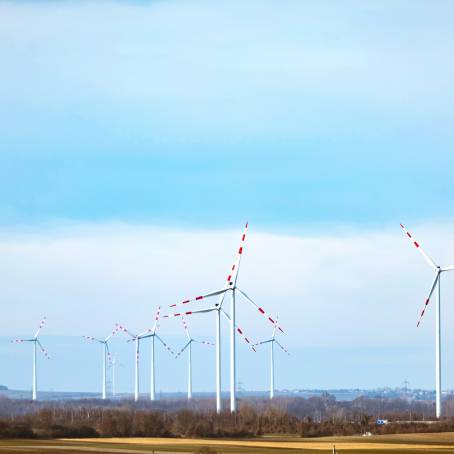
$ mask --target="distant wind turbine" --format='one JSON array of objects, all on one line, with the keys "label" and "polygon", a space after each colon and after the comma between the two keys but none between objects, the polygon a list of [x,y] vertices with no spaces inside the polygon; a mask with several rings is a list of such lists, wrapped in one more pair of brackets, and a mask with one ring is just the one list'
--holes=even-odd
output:
[{"label": "distant wind turbine", "polygon": [[454,270],[454,265],[442,267],[436,264],[432,259],[422,248],[420,244],[401,223],[400,226],[406,235],[423,256],[426,261],[435,271],[435,275],[427,297],[417,323],[418,328],[424,315],[433,293],[436,288],[435,321],[435,365],[436,387],[436,417],[440,418],[442,409],[441,398],[441,313],[440,309],[441,295],[440,285],[441,275],[444,272]]},{"label": "distant wind turbine", "polygon": [[150,338],[151,340],[151,377],[150,400],[155,400],[155,337],[159,341],[170,354],[175,355],[169,345],[165,343],[157,333],[159,327],[158,322],[160,315],[160,307],[158,307],[153,328],[151,328],[140,334],[135,334],[128,330],[123,325],[117,324],[117,328],[127,334],[131,339],[127,342],[132,341],[135,343],[135,377],[134,396],[134,400],[138,402],[139,396],[139,366],[140,344],[140,340]]},{"label": "distant wind turbine", "polygon": [[34,401],[37,400],[37,346],[39,346],[45,358],[50,359],[47,351],[42,345],[38,337],[39,334],[46,322],[46,317],[43,317],[35,334],[33,338],[27,339],[15,339],[10,342],[15,343],[33,342],[33,369],[32,398]]},{"label": "distant wind turbine", "polygon": [[108,343],[112,336],[114,336],[118,330],[114,329],[105,339],[100,338],[96,338],[92,336],[83,336],[84,340],[101,343],[102,345],[102,399],[106,399],[107,379],[107,359],[110,358],[110,352],[109,348]]},{"label": "distant wind turbine", "polygon": [[187,387],[188,385],[187,394],[188,400],[192,398],[192,343],[198,343],[211,346],[214,346],[214,344],[204,340],[201,341],[193,338],[190,333],[188,326],[184,317],[181,317],[183,325],[188,341],[178,353],[177,353],[175,358],[178,358],[187,348],[188,352],[188,380]]},{"label": "distant wind turbine", "polygon": [[[274,380],[275,376],[274,369],[275,371],[274,364],[274,344],[276,344],[288,355],[290,355],[286,348],[281,345],[275,338],[277,325],[276,327],[276,323],[273,328],[272,334],[271,338],[254,344],[254,346],[258,346],[266,344],[270,344],[270,399],[274,399],[274,393],[275,387]],[[276,321],[279,319],[276,317]]]}]

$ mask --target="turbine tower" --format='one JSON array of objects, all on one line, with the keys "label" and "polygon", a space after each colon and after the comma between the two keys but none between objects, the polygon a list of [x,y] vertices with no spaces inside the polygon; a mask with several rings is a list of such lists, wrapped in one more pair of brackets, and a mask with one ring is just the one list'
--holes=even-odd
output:
[{"label": "turbine tower", "polygon": [[116,372],[117,360],[116,355],[112,354],[110,354],[109,359],[109,363],[111,370],[111,387],[112,397],[116,397]]},{"label": "turbine tower", "polygon": [[151,339],[151,375],[150,379],[151,383],[150,392],[150,400],[155,401],[155,339],[157,339],[170,354],[174,355],[172,350],[162,339],[157,333],[159,327],[158,322],[160,315],[160,308],[159,306],[156,314],[154,326],[141,334],[135,334],[128,330],[123,325],[117,324],[118,329],[124,332],[131,338],[128,342],[133,341],[135,344],[135,375],[134,400],[137,402],[139,398],[139,365],[140,343],[141,340],[149,338]]},{"label": "turbine tower", "polygon": [[431,267],[435,271],[435,275],[427,297],[417,323],[418,328],[424,315],[433,293],[436,289],[435,320],[435,373],[436,395],[436,417],[440,418],[442,409],[441,396],[441,310],[440,306],[441,302],[441,291],[440,287],[441,273],[454,270],[454,266],[448,266],[442,267],[436,264],[432,259],[422,248],[420,244],[401,223],[400,225],[406,235],[423,256],[426,261]]},{"label": "turbine tower", "polygon": [[45,357],[45,358],[49,359],[48,352],[44,348],[38,338],[40,332],[46,322],[46,317],[43,317],[35,334],[33,338],[27,339],[16,339],[10,342],[15,343],[20,343],[29,342],[33,343],[33,374],[32,381],[33,379],[32,386],[32,398],[35,402],[37,399],[37,346],[39,346],[41,351]]},{"label": "turbine tower", "polygon": [[202,341],[194,339],[190,334],[185,318],[181,316],[183,325],[188,341],[183,347],[176,355],[175,358],[177,358],[188,348],[188,380],[187,387],[188,385],[187,393],[187,397],[189,401],[192,397],[192,343],[198,343],[211,346],[215,345],[205,340]]},{"label": "turbine tower", "polygon": [[[205,309],[172,314],[169,316],[176,316],[189,315],[199,313],[216,312],[216,386],[217,412],[221,412],[221,382],[220,378],[221,372],[220,358],[221,354],[220,323],[220,316],[221,312],[229,320],[230,342],[230,408],[231,412],[236,412],[236,343],[235,336],[236,332],[243,336],[246,342],[250,344],[249,339],[244,334],[242,330],[236,325],[236,291],[248,302],[256,308],[261,315],[265,317],[283,333],[282,327],[278,326],[276,321],[266,313],[264,309],[258,305],[244,292],[236,285],[248,227],[248,222],[245,227],[237,253],[236,259],[230,270],[223,288],[219,290],[205,294],[169,306],[174,307],[202,300],[209,297],[219,296],[219,302],[213,307]],[[230,316],[222,309],[223,302],[227,293],[231,295]]]},{"label": "turbine tower", "polygon": [[109,348],[108,343],[112,336],[114,336],[119,329],[115,329],[104,339],[100,338],[96,338],[92,336],[83,336],[84,339],[88,341],[100,343],[103,347],[102,348],[102,399],[106,400],[107,394],[107,360],[110,359],[110,352]]},{"label": "turbine tower", "polygon": [[[274,370],[274,344],[276,344],[288,355],[290,355],[286,348],[281,345],[275,338],[276,332],[276,325],[274,325],[271,338],[254,344],[255,347],[266,344],[270,344],[270,399],[274,399],[274,392],[275,388],[274,381],[275,375]],[[278,318],[276,316],[276,321]]]}]

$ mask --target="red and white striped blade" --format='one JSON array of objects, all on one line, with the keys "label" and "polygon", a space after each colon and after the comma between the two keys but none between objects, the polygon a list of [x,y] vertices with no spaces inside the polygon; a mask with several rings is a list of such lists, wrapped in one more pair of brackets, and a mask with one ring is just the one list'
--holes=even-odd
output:
[{"label": "red and white striped blade", "polygon": [[41,351],[46,358],[46,359],[50,359],[50,357],[47,350],[44,348],[39,340],[35,341],[37,342],[41,350]]},{"label": "red and white striped blade", "polygon": [[205,294],[197,296],[193,298],[184,300],[178,303],[173,304],[168,307],[176,307],[180,305],[184,305],[193,302],[202,300],[213,296],[220,295],[226,292],[228,290],[224,288],[224,289],[219,290]]},{"label": "red and white striped blade", "polygon": [[251,304],[255,307],[256,307],[260,314],[264,316],[271,323],[278,329],[283,333],[284,333],[284,331],[281,326],[278,325],[277,320],[273,319],[270,315],[266,313],[264,309],[255,303],[247,294],[237,287],[236,290],[238,290],[243,297]]},{"label": "red and white striped blade", "polygon": [[116,326],[116,330],[117,332],[120,331],[127,334],[128,335],[132,338],[135,339],[137,338],[137,335],[131,332],[124,326],[120,324],[116,323],[115,326]]},{"label": "red and white striped blade", "polygon": [[155,315],[155,320],[154,325],[152,331],[155,332],[159,327],[158,322],[160,318],[160,314],[161,308],[162,307],[158,306],[157,311]]},{"label": "red and white striped blade", "polygon": [[420,244],[411,234],[405,227],[403,224],[399,224],[406,235],[417,249],[418,249],[425,259],[429,265],[436,269],[438,268],[438,267],[432,259],[422,248]]},{"label": "red and white striped blade", "polygon": [[226,279],[227,285],[230,286],[235,286],[238,276],[239,268],[241,260],[242,255],[244,250],[244,245],[248,228],[248,221],[246,223],[237,252],[237,254],[234,262]]},{"label": "red and white striped blade", "polygon": [[188,342],[187,342],[179,352],[175,355],[175,359],[177,359],[186,349],[190,344],[192,342],[190,341]]},{"label": "red and white striped blade", "polygon": [[116,327],[112,330],[112,331],[104,340],[104,342],[108,342],[111,338],[117,334],[118,330]]},{"label": "red and white striped blade", "polygon": [[253,344],[254,347],[259,346],[264,344],[269,343],[273,341],[273,339],[268,339],[270,340],[267,340],[255,343],[256,344]]},{"label": "red and white striped blade", "polygon": [[195,341],[201,344],[211,346],[215,346],[215,344],[205,340],[200,341],[200,340]]},{"label": "red and white striped blade", "polygon": [[290,356],[290,354],[287,349],[283,346],[276,340],[273,341],[286,353],[286,354]]},{"label": "red and white striped blade", "polygon": [[181,316],[181,318],[184,330],[185,330],[186,335],[189,340],[191,340],[191,337],[189,332],[188,325],[184,316]]},{"label": "red and white striped blade", "polygon": [[[256,351],[256,350],[254,346],[255,345],[249,338],[245,333],[243,329],[236,324],[235,323],[235,327],[238,334],[239,334],[246,344],[248,344],[255,353]],[[229,315],[222,309],[221,310],[221,311],[226,318],[230,321],[231,320]]]},{"label": "red and white striped blade", "polygon": [[430,301],[430,299],[434,291],[439,279],[440,273],[438,270],[437,272],[432,283],[429,293],[425,301],[424,306],[421,312],[417,323],[418,328],[424,315],[428,305]]},{"label": "red and white striped blade", "polygon": [[37,338],[38,335],[41,329],[42,329],[46,322],[47,318],[44,316],[40,322],[39,326],[34,336],[34,338]]},{"label": "red and white striped blade", "polygon": [[31,340],[25,339],[15,339],[10,341],[12,342],[10,343],[21,343],[28,342]]},{"label": "red and white striped blade", "polygon": [[156,337],[162,344],[168,352],[174,356],[175,356],[175,354],[170,346],[163,341],[157,334]]},{"label": "red and white striped blade", "polygon": [[174,313],[162,315],[162,318],[183,317],[184,316],[196,314],[207,313],[217,310],[217,307],[213,307],[211,308],[204,309],[193,311],[189,311]]},{"label": "red and white striped blade", "polygon": [[97,339],[95,337],[91,336],[84,335],[83,338],[88,341],[96,341]]}]

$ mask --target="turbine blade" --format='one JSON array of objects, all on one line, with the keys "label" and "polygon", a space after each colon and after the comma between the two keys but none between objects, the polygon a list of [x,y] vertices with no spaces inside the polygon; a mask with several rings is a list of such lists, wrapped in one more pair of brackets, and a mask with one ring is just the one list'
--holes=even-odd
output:
[{"label": "turbine blade", "polygon": [[160,316],[160,311],[161,307],[159,306],[158,305],[157,311],[155,317],[155,322],[152,331],[155,332],[159,326],[158,327],[158,323]]},{"label": "turbine blade", "polygon": [[183,317],[182,316],[197,314],[204,313],[208,313],[218,309],[216,308],[218,307],[211,307],[213,308],[204,309],[193,311],[189,311],[178,313],[174,313],[170,314],[162,315],[162,318]]},{"label": "turbine blade", "polygon": [[421,253],[429,265],[434,268],[437,269],[438,267],[428,254],[424,251],[420,245],[420,244],[410,233],[404,226],[403,224],[399,224],[404,232],[413,244]]},{"label": "turbine blade", "polygon": [[184,317],[185,316],[181,316],[182,323],[187,337],[190,342],[191,338],[188,327],[187,323]]},{"label": "turbine blade", "polygon": [[193,340],[191,341],[198,343],[210,346],[215,346],[215,344],[205,340],[200,341],[202,340],[191,339]]},{"label": "turbine blade", "polygon": [[253,344],[255,346],[257,346],[272,342],[274,340],[272,339],[263,341]]},{"label": "turbine blade", "polygon": [[38,344],[41,350],[41,351],[46,358],[46,359],[50,359],[50,357],[46,349],[44,348],[39,340],[36,340],[36,341]]},{"label": "turbine blade", "polygon": [[170,307],[178,307],[176,306],[187,304],[196,301],[200,301],[200,300],[225,293],[228,289],[225,288],[220,290],[215,291],[189,299],[184,300],[179,303],[176,303],[169,306]]},{"label": "turbine blade", "polygon": [[274,341],[286,354],[290,356],[290,354],[287,349],[280,344],[277,340],[274,340]]},{"label": "turbine blade", "polygon": [[133,339],[137,339],[135,338],[139,337],[135,334],[129,331],[127,328],[122,325],[117,323],[115,326],[116,326],[116,330],[117,332],[120,331],[127,334],[128,335]]},{"label": "turbine blade", "polygon": [[12,342],[10,343],[20,343],[29,342],[33,340],[25,339],[15,339],[10,341]]},{"label": "turbine blade", "polygon": [[424,306],[420,314],[419,319],[417,323],[418,328],[420,324],[423,316],[424,316],[425,312],[430,301],[430,299],[437,284],[439,278],[440,272],[438,269],[437,271],[431,287],[427,298],[426,298]]},{"label": "turbine blade", "polygon": [[170,346],[163,341],[158,335],[155,335],[156,337],[162,344],[169,353],[173,356],[175,356],[174,352],[173,351]]},{"label": "turbine blade", "polygon": [[247,232],[248,230],[248,223],[247,221],[241,238],[240,245],[237,251],[237,255],[235,260],[232,266],[229,274],[226,280],[228,286],[235,286],[237,281],[240,264]]},{"label": "turbine blade", "polygon": [[279,318],[280,317],[276,316],[276,322],[273,327],[272,338],[273,340],[275,337],[276,332],[277,324]]},{"label": "turbine blade", "polygon": [[[256,350],[253,343],[250,340],[242,329],[236,324],[235,325],[236,331],[238,332],[244,341],[245,342],[249,345],[254,352],[256,352]],[[229,315],[222,309],[220,310],[229,322],[231,320]]]},{"label": "turbine blade", "polygon": [[277,320],[275,320],[265,312],[265,310],[254,302],[247,294],[237,287],[236,290],[238,290],[243,297],[254,306],[256,307],[260,314],[262,314],[271,323],[278,329],[283,333],[284,333],[284,331],[281,326],[278,325]]},{"label": "turbine blade", "polygon": [[186,349],[190,344],[192,342],[190,341],[188,342],[187,342],[181,350],[175,355],[175,359],[177,359]]},{"label": "turbine blade", "polygon": [[443,271],[447,271],[454,270],[454,265],[450,265],[452,266],[443,267],[441,270]]},{"label": "turbine blade", "polygon": [[118,329],[114,329],[104,340],[105,343],[106,341],[106,343],[114,336],[115,336],[118,331]]},{"label": "turbine blade", "polygon": [[43,327],[45,325],[46,321],[47,318],[44,316],[41,321],[37,330],[34,336],[35,340],[36,339],[40,331]]}]

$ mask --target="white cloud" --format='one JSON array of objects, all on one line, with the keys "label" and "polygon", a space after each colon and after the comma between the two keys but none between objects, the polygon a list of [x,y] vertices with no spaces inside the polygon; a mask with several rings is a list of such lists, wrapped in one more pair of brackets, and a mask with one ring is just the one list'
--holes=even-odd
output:
[{"label": "white cloud", "polygon": [[[98,331],[103,324],[107,331],[114,321],[122,320],[140,329],[152,316],[157,305],[167,306],[188,296],[219,288],[222,284],[236,248],[239,232],[167,229],[142,225],[112,224],[90,225],[86,224],[24,233],[3,232],[0,238],[0,270],[4,280],[2,292],[6,304],[2,332],[12,334],[33,322],[44,312],[52,319],[48,331],[57,334],[78,334],[85,330]],[[239,284],[272,314],[278,314],[287,328],[290,343],[301,345],[323,345],[354,344],[359,337],[363,344],[388,345],[397,342],[414,342],[424,334],[425,327],[417,332],[414,327],[418,312],[432,277],[431,270],[398,229],[381,232],[361,232],[315,235],[303,237],[254,231],[252,226],[246,247]],[[417,229],[423,236],[423,242],[438,260],[449,260],[449,249],[445,245],[454,243],[454,237],[448,229],[423,226]],[[262,333],[267,326],[246,303],[242,311],[252,329]],[[443,284],[449,300],[451,279],[448,275]],[[22,320],[14,322],[20,310]]]}]

